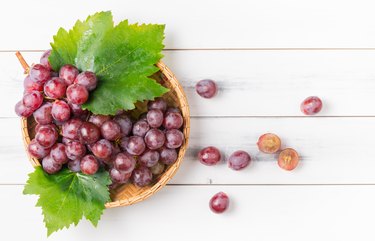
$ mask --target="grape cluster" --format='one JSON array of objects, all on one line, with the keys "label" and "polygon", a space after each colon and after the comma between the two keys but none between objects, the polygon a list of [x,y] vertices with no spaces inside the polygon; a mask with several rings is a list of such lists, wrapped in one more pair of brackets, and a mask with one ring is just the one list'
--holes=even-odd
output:
[{"label": "grape cluster", "polygon": [[141,114],[137,120],[132,119],[129,113],[120,110],[115,116],[99,115],[93,114],[81,107],[89,98],[89,93],[95,89],[97,84],[97,79],[95,74],[89,71],[81,72],[73,65],[63,65],[58,73],[54,73],[48,60],[51,51],[46,51],[41,58],[40,64],[33,65],[24,81],[25,92],[22,100],[16,104],[15,111],[21,117],[33,116],[37,124],[35,128],[35,138],[31,140],[28,149],[29,154],[33,157],[41,160],[42,168],[49,174],[57,173],[65,164],[72,172],[81,172],[88,175],[94,175],[102,166],[109,172],[113,185],[123,184],[131,181],[138,186],[142,187],[150,184],[154,178],[164,171],[165,166],[175,163],[178,158],[178,148],[184,143],[184,136],[180,129],[183,125],[183,118],[178,108],[168,107],[164,99],[158,98],[148,103],[148,112]]}]

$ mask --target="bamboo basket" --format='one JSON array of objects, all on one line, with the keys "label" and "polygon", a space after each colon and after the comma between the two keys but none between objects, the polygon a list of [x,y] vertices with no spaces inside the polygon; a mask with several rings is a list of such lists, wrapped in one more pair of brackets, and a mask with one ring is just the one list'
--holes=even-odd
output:
[{"label": "bamboo basket", "polygon": [[[183,89],[172,72],[161,60],[156,66],[161,70],[152,77],[158,82],[171,90],[163,96],[167,101],[169,105],[180,108],[184,120],[183,131],[185,137],[185,141],[179,150],[177,161],[172,165],[168,166],[166,170],[160,175],[152,185],[141,188],[131,184],[125,184],[111,191],[111,202],[106,203],[106,208],[110,208],[135,204],[146,199],[154,194],[167,184],[169,180],[173,177],[181,164],[187,148],[189,138],[190,126],[190,114],[187,99]],[[31,140],[35,135],[34,129],[36,124],[32,116],[28,118],[22,118],[21,122],[24,144],[26,149]],[[29,155],[29,160],[34,167],[41,165],[38,159],[34,158]]]}]

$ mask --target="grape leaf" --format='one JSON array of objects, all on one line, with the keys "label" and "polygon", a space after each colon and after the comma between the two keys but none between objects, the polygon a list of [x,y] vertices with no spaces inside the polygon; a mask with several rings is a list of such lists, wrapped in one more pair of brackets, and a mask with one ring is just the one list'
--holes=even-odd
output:
[{"label": "grape leaf", "polygon": [[29,178],[23,192],[25,194],[34,194],[39,196],[36,206],[41,207],[48,236],[54,232],[66,227],[67,228],[72,224],[77,225],[80,220],[84,217],[90,221],[96,227],[105,207],[104,204],[110,200],[109,191],[107,186],[111,183],[108,172],[104,171],[100,171],[93,175],[88,175],[72,172],[66,168],[56,174],[50,175],[44,172],[41,167],[36,167],[34,172],[29,174]]},{"label": "grape leaf", "polygon": [[112,115],[121,109],[129,110],[134,108],[134,102],[146,100],[151,100],[162,95],[169,91],[149,77],[159,70],[155,65],[162,57],[161,51],[164,47],[163,42],[165,25],[149,24],[130,24],[125,20],[114,26],[111,12],[100,12],[88,17],[84,22],[77,21],[75,25],[71,30],[67,31],[61,28],[54,37],[54,42],[51,43],[52,51],[49,60],[54,70],[58,70],[63,64],[74,64],[82,71],[90,70],[96,73],[99,81],[96,89],[90,93],[89,101],[82,106],[87,109],[96,114],[108,114]]}]

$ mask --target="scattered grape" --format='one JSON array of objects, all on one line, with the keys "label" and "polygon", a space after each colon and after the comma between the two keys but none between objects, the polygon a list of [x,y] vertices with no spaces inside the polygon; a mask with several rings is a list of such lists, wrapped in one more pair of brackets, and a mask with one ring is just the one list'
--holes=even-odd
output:
[{"label": "scattered grape", "polygon": [[275,153],[279,150],[281,146],[281,142],[280,138],[276,135],[271,133],[266,133],[259,137],[259,139],[257,143],[259,150],[265,153],[266,153],[270,154]]},{"label": "scattered grape", "polygon": [[60,68],[59,75],[60,78],[64,79],[67,85],[72,85],[76,77],[78,76],[79,72],[77,68],[72,65],[68,65],[70,64],[66,65],[65,65]]},{"label": "scattered grape", "polygon": [[36,122],[40,124],[44,125],[52,123],[53,119],[51,112],[52,112],[52,103],[48,102],[42,104],[42,106],[33,113],[33,116]]},{"label": "scattered grape", "polygon": [[50,71],[48,68],[40,64],[35,64],[30,70],[29,75],[31,80],[36,83],[40,84],[44,84],[50,77],[51,76]]},{"label": "scattered grape", "polygon": [[104,138],[108,140],[113,141],[117,139],[121,136],[121,129],[119,124],[113,120],[109,120],[105,122],[104,122],[100,128],[101,132],[101,134]]},{"label": "scattered grape", "polygon": [[61,100],[56,100],[53,104],[51,113],[53,118],[57,121],[60,122],[68,121],[71,115],[71,111],[69,106],[65,101]]},{"label": "scattered grape", "polygon": [[150,127],[146,120],[141,120],[137,122],[133,125],[133,131],[132,129],[133,135],[144,137],[147,132],[149,131]]},{"label": "scattered grape", "polygon": [[165,146],[169,148],[177,148],[181,146],[184,140],[184,136],[182,132],[178,130],[174,129],[172,129],[167,131],[166,131],[165,135],[166,139]]},{"label": "scattered grape", "polygon": [[139,167],[133,171],[132,179],[134,184],[140,187],[142,187],[146,186],[150,184],[152,180],[152,174],[149,168],[142,166]]},{"label": "scattered grape", "polygon": [[152,150],[155,150],[163,146],[165,142],[165,136],[163,132],[161,130],[153,128],[147,132],[144,138],[144,140],[148,148]]},{"label": "scattered grape", "polygon": [[319,97],[315,96],[311,96],[307,98],[302,102],[300,107],[302,112],[306,115],[312,115],[316,114],[321,111],[322,107],[322,101]]},{"label": "scattered grape", "polygon": [[125,173],[131,173],[134,169],[136,165],[136,160],[129,154],[125,152],[117,154],[117,155],[114,161],[114,166],[116,169]]},{"label": "scattered grape", "polygon": [[98,158],[104,159],[109,158],[112,154],[113,151],[111,142],[105,139],[101,139],[92,146],[91,150],[94,155]]},{"label": "scattered grape", "polygon": [[279,153],[278,163],[279,167],[285,170],[290,171],[296,168],[299,162],[299,156],[297,152],[294,149],[290,148],[285,148],[287,149],[282,150],[280,154]]},{"label": "scattered grape", "polygon": [[158,152],[154,150],[147,150],[139,157],[138,161],[139,161],[141,165],[143,165],[147,167],[151,167],[156,165],[158,163],[160,156],[159,152]]},{"label": "scattered grape", "polygon": [[80,168],[82,172],[83,173],[88,175],[92,175],[96,173],[98,171],[99,167],[99,163],[97,159],[92,155],[85,155],[81,160],[80,164]]},{"label": "scattered grape", "polygon": [[243,151],[240,150],[233,153],[229,158],[228,163],[228,167],[234,170],[240,170],[244,168],[250,164],[251,158],[249,154],[247,152]]},{"label": "scattered grape", "polygon": [[222,213],[227,210],[227,209],[229,205],[229,197],[224,192],[220,192],[216,194],[210,199],[209,205],[210,209],[215,213],[219,213],[218,214]]},{"label": "scattered grape", "polygon": [[89,122],[83,122],[79,130],[79,133],[80,137],[85,144],[92,144],[99,140],[100,136],[100,130],[96,125]]},{"label": "scattered grape", "polygon": [[204,80],[200,80],[196,85],[196,91],[201,97],[206,98],[211,98],[215,96],[217,92],[217,88],[216,84],[213,80],[205,79]]},{"label": "scattered grape", "polygon": [[164,147],[160,149],[160,160],[163,164],[170,165],[176,162],[178,157],[178,155],[176,149],[172,149]]},{"label": "scattered grape", "polygon": [[132,155],[141,155],[144,151],[146,147],[145,143],[142,137],[138,136],[131,136],[128,141],[128,143],[126,147],[126,151]]},{"label": "scattered grape", "polygon": [[69,86],[66,91],[66,95],[69,102],[80,105],[85,103],[88,100],[89,94],[86,88],[83,86],[77,84],[73,84]]},{"label": "scattered grape", "polygon": [[96,76],[93,72],[87,71],[83,72],[80,72],[82,73],[78,74],[74,81],[74,83],[84,86],[88,91],[91,91],[95,89],[97,84],[97,80]]},{"label": "scattered grape", "polygon": [[54,99],[59,99],[64,97],[66,93],[67,86],[63,78],[53,77],[52,79],[48,80],[44,86],[44,92],[46,95],[47,96]]},{"label": "scattered grape", "polygon": [[216,147],[210,146],[199,151],[198,156],[199,161],[203,164],[209,166],[216,165],[221,159],[221,154],[219,150]]}]

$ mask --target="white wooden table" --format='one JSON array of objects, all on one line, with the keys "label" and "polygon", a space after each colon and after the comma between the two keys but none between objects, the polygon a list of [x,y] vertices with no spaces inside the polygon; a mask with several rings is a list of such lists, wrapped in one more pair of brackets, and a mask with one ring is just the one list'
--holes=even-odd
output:
[{"label": "white wooden table", "polygon": [[[171,183],[156,195],[142,203],[129,207],[106,210],[96,230],[86,220],[77,227],[53,234],[48,240],[216,240],[375,240],[375,157],[373,153],[375,144],[375,2],[371,0],[283,0],[241,1],[237,0],[141,1],[46,1],[26,1],[14,0],[1,3],[0,12],[0,184],[0,240],[47,240],[40,209],[35,207],[36,197],[22,195],[23,186],[32,167],[28,162],[22,143],[19,118],[14,114],[13,107],[22,94],[22,69],[14,55],[15,50],[22,50],[25,57],[30,63],[38,61],[41,51],[48,48],[53,35],[60,26],[68,28],[78,19],[100,10],[112,10],[116,21],[127,18],[132,22],[166,23],[165,55],[164,61],[174,71],[186,90],[191,108],[191,138],[190,147],[182,166]],[[265,132],[276,132],[287,145],[301,152],[302,160],[300,165],[293,173],[281,170],[272,156],[260,154],[255,145],[258,137]],[[249,152],[254,160],[250,167],[240,172],[234,172],[223,164],[213,167],[202,166],[195,158],[197,150],[208,145],[218,146],[227,157],[234,150],[243,149]],[[212,78],[220,85],[220,93],[215,99],[205,100],[196,95],[194,88],[196,81],[204,78]],[[309,95],[318,95],[324,100],[324,110],[316,117],[303,117],[299,109],[300,102]],[[230,210],[222,215],[213,214],[208,207],[208,199],[218,191],[224,191],[231,197]]]}]

